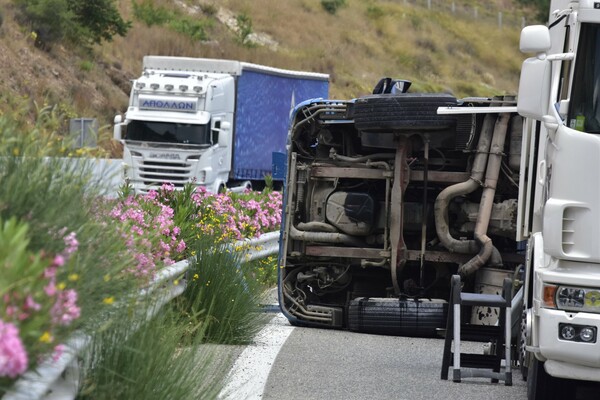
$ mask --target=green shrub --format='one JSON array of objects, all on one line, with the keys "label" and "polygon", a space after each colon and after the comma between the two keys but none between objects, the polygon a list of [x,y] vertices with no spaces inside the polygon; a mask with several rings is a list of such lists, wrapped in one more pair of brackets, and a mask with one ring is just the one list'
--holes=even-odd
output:
[{"label": "green shrub", "polygon": [[249,40],[249,36],[253,33],[252,20],[250,16],[245,13],[237,15],[236,19],[238,28],[238,39],[241,44],[249,46],[251,43]]},{"label": "green shrub", "polygon": [[336,14],[339,8],[346,5],[346,0],[321,0],[321,4],[322,6],[325,10],[326,11],[331,14]]},{"label": "green shrub", "polygon": [[138,20],[144,22],[148,27],[155,25],[162,26],[173,18],[173,16],[171,12],[163,7],[155,7],[153,1],[149,0],[143,0],[140,4],[135,1],[132,2],[133,12],[134,17]]},{"label": "green shrub", "polygon": [[91,2],[86,0],[14,0],[25,20],[31,24],[31,30],[36,33],[36,44],[45,46],[66,38],[74,43],[86,46],[104,41],[111,41],[114,35],[125,36],[131,25],[130,23],[123,20],[114,4],[114,0],[99,0]]},{"label": "green shrub", "polygon": [[86,60],[84,60],[80,62],[79,66],[80,70],[87,72],[89,72],[94,68],[94,64],[92,61]]},{"label": "green shrub", "polygon": [[215,17],[218,12],[218,7],[213,4],[199,4],[200,8],[204,14],[210,17]]},{"label": "green shrub", "polygon": [[205,27],[206,23],[204,21],[188,18],[181,18],[179,19],[174,19],[169,23],[169,27],[177,32],[184,34],[195,40],[203,41],[208,39]]},{"label": "green shrub", "polygon": [[[123,272],[133,261],[121,240],[115,240],[114,228],[101,221],[96,213],[104,206],[97,202],[97,185],[90,185],[91,163],[82,162],[72,163],[59,158],[45,156],[53,153],[61,144],[57,137],[41,134],[47,129],[55,129],[57,122],[55,115],[47,110],[39,115],[35,126],[26,130],[7,115],[0,116],[0,217],[0,264],[6,267],[0,279],[0,292],[5,302],[0,310],[0,319],[14,324],[19,331],[30,360],[29,368],[33,368],[43,355],[60,343],[77,328],[87,329],[108,307],[106,299],[126,299],[137,283]],[[66,295],[70,297],[67,319],[59,320],[52,314],[53,304],[67,304]],[[15,309],[29,309],[15,320]],[[5,387],[6,380],[0,379],[0,387]],[[26,297],[31,305],[21,303]]]},{"label": "green shrub", "polygon": [[162,26],[167,25],[171,29],[187,36],[193,39],[202,41],[208,39],[206,29],[209,24],[206,20],[198,19],[180,15],[179,13],[173,12],[163,7],[155,7],[151,0],[145,0],[140,3],[132,2],[134,15],[136,19],[143,22],[149,27],[155,25]]},{"label": "green shrub", "polygon": [[371,5],[367,7],[367,17],[371,19],[379,19],[383,17],[384,13],[383,9],[379,7],[374,5]]},{"label": "green shrub", "polygon": [[63,39],[75,28],[73,24],[75,16],[69,7],[68,0],[14,0],[23,18],[30,23],[31,29],[36,35],[36,45],[41,46],[41,45],[50,44]]},{"label": "green shrub", "polygon": [[131,26],[131,22],[123,20],[118,11],[115,5],[115,0],[96,0],[92,1],[84,0],[68,0],[69,9],[73,12],[75,25],[77,28],[77,36],[71,38],[71,40],[86,45],[99,44],[103,41],[111,42],[114,35],[125,36]]}]

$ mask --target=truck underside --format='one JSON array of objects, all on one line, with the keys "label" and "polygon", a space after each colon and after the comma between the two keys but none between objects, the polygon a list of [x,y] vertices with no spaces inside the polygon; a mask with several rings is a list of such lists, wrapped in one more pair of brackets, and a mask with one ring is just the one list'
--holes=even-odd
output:
[{"label": "truck underside", "polygon": [[491,268],[509,276],[524,261],[515,241],[522,120],[517,114],[505,113],[437,114],[438,107],[464,110],[469,107],[513,105],[514,98],[457,100],[448,94],[399,93],[370,95],[350,101],[312,101],[297,108],[291,124],[282,242],[280,257],[279,293],[282,310],[293,325],[342,328],[358,331],[401,335],[434,336],[437,329],[445,327],[451,275],[459,272],[465,283],[465,290],[474,290],[478,273]]}]

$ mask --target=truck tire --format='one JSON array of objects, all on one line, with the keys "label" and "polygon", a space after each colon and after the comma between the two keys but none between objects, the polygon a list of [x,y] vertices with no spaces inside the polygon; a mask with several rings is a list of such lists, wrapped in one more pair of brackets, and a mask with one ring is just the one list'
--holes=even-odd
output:
[{"label": "truck tire", "polygon": [[437,115],[437,107],[455,106],[457,102],[456,98],[448,94],[442,93],[405,93],[393,95],[369,95],[357,99],[354,105],[354,118],[356,129],[363,131],[383,131],[406,130],[410,131],[419,130],[437,130],[450,128],[456,124],[456,117],[452,115]]},{"label": "truck tire", "polygon": [[572,398],[574,385],[572,380],[556,378],[549,375],[545,370],[544,363],[539,361],[536,357],[531,357],[531,361],[528,368],[527,387],[527,396],[528,400],[563,400],[567,398]]},{"label": "truck tire", "polygon": [[348,328],[353,331],[391,335],[413,336],[420,337],[435,337],[439,328],[445,328],[448,308],[448,304],[445,300],[437,299],[420,299],[376,298],[360,297],[350,301],[348,316]]}]

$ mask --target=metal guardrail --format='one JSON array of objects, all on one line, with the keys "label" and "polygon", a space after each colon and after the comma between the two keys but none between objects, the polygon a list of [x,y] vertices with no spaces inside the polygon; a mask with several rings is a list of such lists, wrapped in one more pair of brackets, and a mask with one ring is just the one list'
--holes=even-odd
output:
[{"label": "metal guardrail", "polygon": [[[91,342],[90,336],[78,331],[71,335],[65,344],[62,354],[56,359],[47,356],[35,369],[28,371],[19,378],[1,399],[5,400],[74,400],[77,394],[79,381],[79,370],[77,357]],[[150,285],[139,292],[139,297],[145,297],[162,288],[166,288],[148,316],[150,319],[162,306],[183,293],[188,282],[184,279],[180,279],[190,267],[194,259],[188,259],[176,263],[159,271]],[[278,250],[279,232],[269,232],[258,238],[238,241],[228,247],[233,250],[241,248],[242,262],[247,262],[276,254]]]}]

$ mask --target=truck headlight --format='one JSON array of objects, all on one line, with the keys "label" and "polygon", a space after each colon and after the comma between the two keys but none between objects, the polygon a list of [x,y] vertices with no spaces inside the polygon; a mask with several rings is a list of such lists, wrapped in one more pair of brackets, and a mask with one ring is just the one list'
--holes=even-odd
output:
[{"label": "truck headlight", "polygon": [[549,284],[544,284],[543,291],[543,305],[547,308],[554,308],[562,310],[580,312],[585,312],[600,313],[600,289],[564,286],[560,286]]},{"label": "truck headlight", "polygon": [[567,308],[573,308],[578,309],[583,308],[584,304],[584,299],[585,293],[583,289],[566,287],[559,287],[557,291],[557,301],[556,301],[558,308],[564,309]]}]

